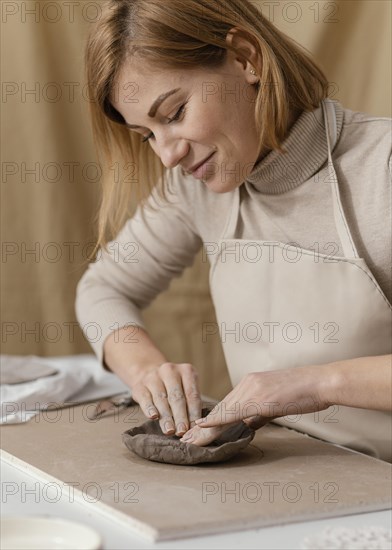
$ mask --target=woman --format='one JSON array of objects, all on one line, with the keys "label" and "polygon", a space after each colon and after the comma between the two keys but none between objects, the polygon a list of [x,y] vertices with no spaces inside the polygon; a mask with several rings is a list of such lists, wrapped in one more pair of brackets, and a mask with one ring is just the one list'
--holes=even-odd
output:
[{"label": "woman", "polygon": [[[230,423],[243,420],[257,428],[272,419],[283,425],[390,460],[391,456],[391,312],[390,265],[389,194],[391,162],[390,120],[352,112],[327,98],[327,79],[308,55],[264,18],[253,3],[243,0],[112,0],[90,38],[87,49],[88,82],[93,95],[92,116],[98,145],[112,163],[121,153],[124,165],[137,166],[139,178],[160,183],[127,221],[130,184],[125,177],[120,184],[106,179],[100,213],[98,245],[103,251],[100,261],[90,265],[78,286],[76,308],[79,322],[86,332],[90,323],[100,323],[101,338],[92,344],[99,359],[130,386],[134,398],[148,417],[158,418],[165,434],[182,436],[183,441],[205,446]],[[192,262],[203,243],[211,265],[210,284],[233,390],[203,421],[196,371],[191,364],[172,364],[152,342],[141,319],[141,310]],[[159,180],[152,168],[157,157],[163,167]]]}]

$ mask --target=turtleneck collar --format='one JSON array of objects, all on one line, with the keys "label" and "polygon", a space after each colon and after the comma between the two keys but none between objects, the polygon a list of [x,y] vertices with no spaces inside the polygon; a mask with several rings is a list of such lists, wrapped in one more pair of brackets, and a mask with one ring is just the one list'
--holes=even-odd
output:
[{"label": "turtleneck collar", "polygon": [[[323,114],[322,105],[315,110],[310,112],[304,111],[293,125],[282,145],[286,153],[281,153],[274,150],[255,165],[251,173],[245,181],[245,185],[250,185],[262,194],[280,194],[294,189],[312,177],[327,161],[328,153],[325,124]],[[334,101],[337,129],[337,139],[339,139],[342,129],[344,112],[340,102]]]}]

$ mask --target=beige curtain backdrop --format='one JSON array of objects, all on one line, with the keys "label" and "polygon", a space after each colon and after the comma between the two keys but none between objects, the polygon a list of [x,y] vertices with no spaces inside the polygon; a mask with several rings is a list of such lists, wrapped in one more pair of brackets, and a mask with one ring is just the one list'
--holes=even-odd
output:
[{"label": "beige curtain backdrop", "polygon": [[[99,16],[103,4],[98,1],[1,1],[2,33],[1,55],[2,99],[2,159],[1,234],[2,238],[1,293],[2,354],[66,355],[92,352],[77,325],[74,310],[75,287],[86,267],[86,259],[95,235],[93,220],[99,204],[100,170],[93,146],[87,111],[88,104],[83,81],[83,56],[86,37],[91,25]],[[312,53],[324,69],[331,84],[332,96],[350,109],[391,117],[391,3],[387,0],[339,0],[331,1],[303,1],[257,2],[263,14]],[[208,288],[208,266],[200,253],[192,267],[152,304],[144,314],[151,334],[171,361],[191,362],[199,368],[202,391],[216,398],[222,397],[230,388],[218,334],[210,335],[216,322]]]}]

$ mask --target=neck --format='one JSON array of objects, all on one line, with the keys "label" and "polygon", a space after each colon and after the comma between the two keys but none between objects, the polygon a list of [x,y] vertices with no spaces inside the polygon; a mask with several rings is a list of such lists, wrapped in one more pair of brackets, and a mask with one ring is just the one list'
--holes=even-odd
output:
[{"label": "neck", "polygon": [[[302,111],[298,109],[294,110],[291,110],[289,116],[288,122],[284,139],[286,139],[292,127],[301,115]],[[256,162],[256,164],[259,162],[268,155],[271,151],[271,149],[265,148],[264,147]]]},{"label": "neck", "polygon": [[[287,132],[287,136],[282,145],[285,151],[284,155],[278,150],[274,150],[264,159],[255,166],[245,181],[245,187],[251,191],[255,191],[268,195],[277,195],[294,189],[309,179],[324,166],[328,158],[328,152],[324,117],[322,104],[316,110],[304,110],[297,119],[294,112],[290,119],[291,130]],[[338,140],[341,133],[344,119],[344,110],[338,101],[334,103],[336,126]]]}]

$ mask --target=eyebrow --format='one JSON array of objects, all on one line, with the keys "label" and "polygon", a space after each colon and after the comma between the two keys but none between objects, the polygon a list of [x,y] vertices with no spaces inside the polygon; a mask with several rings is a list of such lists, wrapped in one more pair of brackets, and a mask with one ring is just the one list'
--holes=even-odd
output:
[{"label": "eyebrow", "polygon": [[[159,96],[154,102],[151,107],[148,113],[149,118],[154,118],[156,115],[157,111],[160,106],[167,98],[181,90],[181,88],[176,88]],[[141,128],[141,126],[135,125],[133,125],[126,123],[126,126],[131,129],[137,129]]]}]

